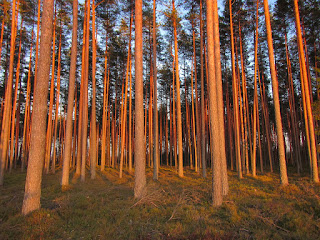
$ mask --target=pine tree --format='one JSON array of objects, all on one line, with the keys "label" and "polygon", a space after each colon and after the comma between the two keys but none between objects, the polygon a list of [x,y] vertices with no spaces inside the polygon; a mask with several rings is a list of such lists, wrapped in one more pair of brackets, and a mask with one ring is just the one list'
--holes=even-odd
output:
[{"label": "pine tree", "polygon": [[38,71],[38,80],[35,89],[33,112],[31,139],[31,146],[25,187],[25,191],[22,209],[22,214],[25,215],[35,210],[40,208],[41,185],[43,164],[44,163],[45,149],[45,141],[47,106],[47,99],[50,65],[50,55],[52,43],[52,33],[53,25],[52,23],[54,0],[44,1],[41,26],[42,30],[40,48],[40,53]]}]

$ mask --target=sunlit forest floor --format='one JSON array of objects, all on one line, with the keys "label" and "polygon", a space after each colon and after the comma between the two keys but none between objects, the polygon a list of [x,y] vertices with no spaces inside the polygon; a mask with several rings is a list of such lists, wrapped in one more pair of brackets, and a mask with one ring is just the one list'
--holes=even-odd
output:
[{"label": "sunlit forest floor", "polygon": [[290,186],[284,188],[279,185],[279,178],[277,174],[268,174],[260,176],[254,179],[248,175],[239,181],[235,172],[229,172],[230,193],[224,200],[222,207],[218,208],[211,207],[211,176],[204,179],[190,170],[185,170],[185,178],[179,178],[172,168],[160,168],[159,182],[152,182],[152,171],[147,169],[148,181],[148,193],[146,197],[138,201],[133,198],[133,176],[126,173],[123,179],[118,179],[118,172],[109,168],[104,175],[99,172],[95,180],[90,180],[89,172],[84,183],[74,180],[70,188],[62,193],[60,184],[61,172],[55,175],[44,175],[42,186],[41,210],[25,217],[20,214],[23,199],[25,174],[18,171],[6,175],[5,184],[0,190],[0,240],[11,239],[320,239],[320,186],[312,185],[308,178],[295,176],[290,178]]}]

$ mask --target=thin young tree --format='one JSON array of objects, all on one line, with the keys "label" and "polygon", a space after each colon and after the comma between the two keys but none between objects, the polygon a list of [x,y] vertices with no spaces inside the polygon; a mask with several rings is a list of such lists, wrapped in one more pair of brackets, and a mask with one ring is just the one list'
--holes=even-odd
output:
[{"label": "thin young tree", "polygon": [[38,71],[38,80],[35,88],[33,110],[33,116],[31,130],[32,128],[31,137],[31,143],[25,188],[25,191],[22,209],[22,214],[25,215],[40,208],[41,185],[43,164],[44,163],[45,149],[46,126],[47,108],[47,100],[50,66],[50,57],[52,42],[52,36],[53,24],[52,24],[54,0],[45,0],[43,6],[43,10],[41,26],[42,32],[40,46],[40,53]]},{"label": "thin young tree", "polygon": [[16,74],[15,91],[14,95],[14,99],[12,108],[11,125],[11,139],[10,152],[11,150],[10,157],[10,166],[9,170],[11,173],[13,166],[13,162],[17,157],[15,153],[17,147],[16,145],[14,148],[14,143],[15,142],[17,146],[18,139],[17,135],[15,141],[14,140],[15,130],[16,129],[14,128],[19,129],[19,123],[17,118],[16,120],[16,114],[17,110],[19,111],[16,106],[18,96],[18,92],[20,75],[21,56],[22,30],[23,19],[21,19],[20,30],[19,50],[18,54],[18,58]]},{"label": "thin young tree", "polygon": [[202,8],[202,0],[200,0],[200,51],[200,64],[201,70],[200,74],[201,88],[201,135],[201,153],[202,173],[202,177],[205,178],[206,176],[206,141],[205,122],[205,104],[204,83],[204,66],[203,57],[204,59],[203,52],[203,44],[204,40],[203,33],[203,29]]},{"label": "thin young tree", "polygon": [[78,17],[78,0],[73,0],[73,26],[72,35],[71,58],[70,67],[69,82],[68,99],[67,116],[66,131],[64,155],[62,173],[62,186],[63,188],[69,184],[69,175],[70,167],[71,151],[72,137],[73,121],[72,117],[73,117],[74,100],[76,73],[77,51],[77,39]]},{"label": "thin young tree", "polygon": [[157,30],[156,21],[156,0],[153,0],[153,34],[152,32],[153,40],[153,89],[154,93],[153,98],[153,116],[154,114],[153,121],[153,125],[154,147],[153,152],[154,150],[153,157],[154,166],[153,169],[153,178],[154,180],[158,180],[159,162],[159,142],[158,121],[158,113],[157,100],[158,102],[157,93],[157,43],[156,34]]},{"label": "thin young tree", "polygon": [[90,125],[91,123],[90,146],[90,167],[91,179],[95,179],[96,175],[96,171],[97,153],[96,149],[97,145],[97,141],[96,122],[96,63],[97,51],[96,30],[96,11],[95,0],[93,0],[92,5],[92,101],[91,118]]},{"label": "thin young tree", "polygon": [[50,93],[50,97],[49,110],[47,128],[46,145],[45,166],[46,174],[50,173],[49,172],[51,154],[52,136],[52,126],[53,122],[52,120],[53,114],[52,116],[53,111],[54,99],[54,95],[55,83],[54,85],[56,59],[55,58],[56,53],[55,49],[56,37],[56,10],[55,8],[53,27],[53,39],[52,60],[51,74]]},{"label": "thin young tree", "polygon": [[256,145],[257,141],[256,134],[257,130],[258,104],[258,99],[257,90],[258,92],[257,85],[257,78],[256,73],[257,75],[258,61],[258,39],[259,35],[258,31],[259,19],[259,0],[257,0],[256,15],[256,24],[255,33],[254,52],[255,56],[254,75],[254,97],[253,118],[253,146],[251,160],[251,162],[252,174],[254,178],[256,175]]},{"label": "thin young tree", "polygon": [[12,88],[13,84],[14,62],[15,51],[16,29],[16,0],[13,0],[12,7],[11,31],[10,53],[9,68],[9,74],[8,81],[6,85],[5,96],[5,101],[4,106],[3,115],[0,144],[1,148],[0,171],[0,186],[2,186],[4,182],[4,175],[5,165],[8,153],[9,138],[10,132],[10,117],[12,101]]},{"label": "thin young tree", "polygon": [[179,157],[178,164],[178,173],[179,177],[183,177],[183,162],[182,131],[182,118],[181,107],[180,86],[180,80],[179,67],[178,50],[177,29],[177,12],[175,6],[175,2],[176,1],[172,0],[173,23],[174,33],[174,41],[175,61],[176,80],[176,84],[177,104],[177,123],[178,143],[178,159]]},{"label": "thin young tree", "polygon": [[87,142],[88,114],[88,87],[89,65],[89,38],[90,30],[89,32],[90,22],[90,0],[86,0],[86,14],[84,28],[84,40],[85,38],[84,45],[83,70],[82,85],[83,83],[82,102],[82,112],[81,141],[81,145],[82,143],[81,150],[81,174],[80,172],[81,177],[81,181],[85,181],[86,168],[87,152]]},{"label": "thin young tree", "polygon": [[133,8],[132,10],[130,20],[129,36],[127,60],[127,66],[125,78],[124,93],[124,98],[122,108],[122,114],[121,133],[121,142],[120,163],[119,178],[122,178],[123,172],[124,152],[125,144],[126,134],[127,106],[127,93],[129,77],[129,73],[131,75],[130,71],[131,69],[130,64],[131,66],[131,34],[132,30],[133,14]]},{"label": "thin young tree", "polygon": [[[103,100],[103,109],[102,124],[102,128],[101,147],[101,169],[102,173],[105,169],[106,161],[106,155],[107,135],[107,121],[108,112],[107,114],[108,106],[108,91],[109,83],[107,75],[108,75],[108,44],[108,34],[106,34],[106,43],[105,50],[104,69],[104,81]],[[109,155],[110,149],[111,148],[107,148],[108,153]],[[108,138],[108,142],[110,142],[109,136]]]},{"label": "thin young tree", "polygon": [[236,159],[236,163],[238,174],[238,176],[241,180],[242,176],[241,157],[240,148],[240,135],[239,124],[239,120],[238,91],[238,85],[236,77],[235,60],[234,40],[233,27],[232,6],[231,0],[229,0],[230,25],[230,30],[231,36],[230,34],[231,42],[231,51],[232,71],[232,77],[233,97],[234,121],[235,135],[235,145]]}]

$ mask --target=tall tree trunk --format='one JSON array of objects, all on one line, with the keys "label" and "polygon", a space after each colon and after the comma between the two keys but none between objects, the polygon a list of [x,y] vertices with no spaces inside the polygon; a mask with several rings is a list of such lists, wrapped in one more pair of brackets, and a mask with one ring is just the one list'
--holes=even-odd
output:
[{"label": "tall tree trunk", "polygon": [[219,141],[218,139],[220,155],[221,163],[221,171],[222,191],[223,195],[227,195],[229,190],[227,170],[226,148],[225,147],[225,137],[224,114],[223,94],[222,83],[221,63],[220,56],[220,47],[219,26],[219,22],[218,7],[217,0],[213,0],[213,32],[214,50],[215,76],[217,93],[218,113],[217,112],[218,118],[218,131]]},{"label": "tall tree trunk", "polygon": [[249,116],[247,109],[248,104],[246,103],[248,102],[247,95],[246,76],[245,73],[245,67],[242,44],[242,30],[240,22],[239,23],[239,37],[240,53],[241,69],[242,89],[243,112],[243,125],[244,129],[243,142],[243,155],[245,159],[246,166],[246,170],[247,174],[250,172],[249,168],[248,143],[248,139],[249,131],[250,127],[247,127],[250,125]]},{"label": "tall tree trunk", "polygon": [[203,29],[202,8],[202,0],[200,0],[200,57],[201,73],[200,77],[201,85],[201,153],[202,173],[202,177],[206,179],[206,142],[205,123],[205,105],[204,84],[204,76],[203,49],[203,44],[204,40],[203,35]]},{"label": "tall tree trunk", "polygon": [[221,177],[222,175],[221,166],[221,146],[219,142],[221,141],[219,127],[218,100],[216,75],[215,62],[214,48],[216,47],[214,44],[214,31],[213,26],[214,22],[213,15],[213,1],[207,0],[207,28],[208,68],[208,82],[209,104],[210,126],[210,145],[213,150],[212,157],[213,155],[212,164],[212,198],[214,206],[220,206],[222,203],[222,181]]},{"label": "tall tree trunk", "polygon": [[[30,100],[31,83],[30,81],[31,75],[32,69],[31,71],[32,57],[32,52],[33,46],[31,43],[30,49],[29,64],[28,71],[27,88],[25,106],[25,113],[24,120],[23,135],[22,150],[21,167],[21,171],[25,170],[24,169],[24,166],[26,162],[27,158],[27,139],[29,126]],[[33,42],[33,40],[34,34],[32,30],[32,36],[31,38]]]},{"label": "tall tree trunk", "polygon": [[135,115],[136,119],[135,124],[135,177],[134,194],[135,198],[141,199],[144,195],[146,191],[146,186],[145,163],[145,151],[144,130],[144,126],[143,99],[143,51],[142,14],[142,0],[135,0],[135,23],[136,27],[135,34],[135,72],[136,76],[135,91],[136,98],[135,99]]},{"label": "tall tree trunk", "polygon": [[[21,154],[20,156],[21,150],[21,146],[19,142],[20,130],[20,118],[21,112],[20,114],[21,108],[21,101],[22,95],[20,91],[18,98],[18,103],[16,117],[16,128],[15,132],[16,138],[15,145],[14,162],[14,167],[16,170],[18,159],[21,159]],[[21,88],[21,81],[20,83],[20,90]],[[20,145],[20,150],[19,148]]]},{"label": "tall tree trunk", "polygon": [[124,95],[123,108],[122,112],[123,112],[122,116],[121,133],[121,148],[120,165],[119,178],[122,178],[122,174],[124,157],[124,151],[126,135],[126,131],[127,109],[127,93],[129,77],[129,73],[131,76],[131,73],[129,72],[131,69],[130,64],[131,66],[131,34],[132,30],[133,14],[133,8],[131,13],[130,20],[130,26],[129,41],[128,45],[129,45],[128,49],[127,62],[127,68],[125,78]]},{"label": "tall tree trunk", "polygon": [[96,175],[96,171],[97,153],[96,149],[97,145],[96,121],[96,68],[96,55],[97,50],[96,49],[97,45],[96,41],[95,12],[95,1],[93,0],[92,5],[92,103],[91,122],[90,120],[91,126],[90,153],[90,167],[91,179],[95,179]]},{"label": "tall tree trunk", "polygon": [[261,141],[260,127],[259,114],[258,105],[257,103],[255,111],[257,112],[257,122],[258,134],[259,150],[259,154],[260,166],[260,170],[262,174],[264,171],[263,161],[263,157]]},{"label": "tall tree trunk", "polygon": [[[194,152],[195,160],[194,162],[195,172],[198,172],[198,156],[197,145],[196,132],[195,111],[194,102],[193,85],[193,65],[191,65],[191,95],[192,113],[192,130],[193,128],[192,136],[193,134]],[[195,72],[195,79],[196,77],[196,70]],[[194,35],[194,30],[193,33]],[[199,100],[195,100],[197,101]],[[197,106],[197,102],[196,103]],[[197,86],[196,87],[197,89]],[[196,109],[197,111],[197,108]],[[191,149],[190,150],[191,152]]]},{"label": "tall tree trunk", "polygon": [[157,29],[156,22],[156,0],[153,0],[153,82],[154,84],[153,89],[154,93],[153,100],[153,120],[154,118],[153,125],[154,147],[153,151],[154,151],[153,155],[154,159],[153,158],[154,163],[153,172],[153,178],[154,180],[158,180],[158,176],[159,166],[158,167],[159,159],[159,142],[158,121],[158,113],[157,100],[158,102],[157,93],[157,54],[156,50],[157,45],[156,34]]},{"label": "tall tree trunk", "polygon": [[234,126],[232,123],[232,116],[231,112],[230,107],[229,91],[228,82],[226,84],[226,105],[227,117],[226,115],[228,133],[229,146],[228,150],[229,148],[230,166],[231,164],[230,168],[233,172],[234,169],[234,159],[233,154],[234,148],[232,135],[233,127]]},{"label": "tall tree trunk", "polygon": [[[259,19],[259,0],[257,0],[256,18],[255,43],[254,42],[255,49],[254,47],[255,54],[254,77],[254,92],[253,121],[253,146],[251,160],[252,173],[253,177],[256,177],[256,144],[257,140],[256,136],[257,124],[257,118],[259,117],[258,112],[258,101],[257,90],[258,92],[257,85],[257,78],[256,73],[257,75],[258,61],[258,41],[259,35],[258,31]],[[260,164],[261,166],[261,162],[260,160]]]},{"label": "tall tree trunk", "polygon": [[[76,168],[76,172],[75,176],[78,177],[80,176],[81,172],[81,168],[82,146],[81,142],[82,138],[81,134],[82,128],[82,123],[83,113],[82,115],[83,107],[83,96],[82,98],[83,90],[83,85],[81,82],[80,88],[79,105],[78,118],[78,122],[77,145],[77,159]],[[83,60],[84,58],[84,53],[82,58]],[[83,48],[84,50],[84,45]],[[82,75],[83,77],[83,74]]]},{"label": "tall tree trunk", "polygon": [[50,98],[48,119],[46,141],[46,147],[45,166],[46,174],[50,173],[49,172],[51,154],[52,136],[52,119],[54,100],[54,90],[55,86],[54,82],[55,74],[55,58],[56,28],[56,11],[55,9],[55,13],[53,25],[53,40],[52,59],[51,77],[50,92]]},{"label": "tall tree trunk", "polygon": [[175,169],[177,172],[177,164],[178,166],[177,159],[177,138],[176,121],[176,108],[175,91],[175,80],[176,82],[175,75],[175,58],[171,49],[171,53],[173,60],[173,67],[172,65],[173,70],[173,74],[172,79],[173,77],[172,90],[172,117],[173,139],[172,141],[173,145]]},{"label": "tall tree trunk", "polygon": [[264,8],[266,25],[267,33],[267,37],[269,56],[270,69],[272,81],[273,96],[275,111],[275,115],[276,125],[278,140],[278,151],[279,155],[280,173],[281,185],[287,185],[288,181],[286,164],[285,153],[285,149],[283,133],[282,122],[281,118],[279,98],[278,83],[275,65],[273,45],[270,18],[269,11],[268,0],[264,0]]},{"label": "tall tree trunk", "polygon": [[264,121],[266,138],[267,143],[267,147],[269,159],[270,168],[270,172],[273,172],[273,160],[271,152],[271,147],[270,130],[270,126],[269,115],[266,101],[265,92],[265,86],[263,81],[261,85],[260,76],[259,67],[258,70],[258,76],[260,92],[261,104],[263,113],[263,117]]},{"label": "tall tree trunk", "polygon": [[[73,116],[75,88],[76,74],[77,50],[77,40],[78,18],[78,0],[73,0],[73,28],[72,35],[71,58],[70,67],[69,82],[68,99],[67,114],[66,133],[65,142],[65,146],[63,162],[62,175],[62,179],[61,183],[63,188],[69,185],[69,173],[70,169],[71,151],[72,137],[73,121],[72,116]],[[75,104],[75,115],[76,113],[76,102]],[[76,138],[76,135],[73,136]],[[76,121],[75,124],[76,126]]]},{"label": "tall tree trunk", "polygon": [[14,97],[13,105],[12,110],[13,111],[12,113],[11,120],[12,118],[11,129],[11,141],[10,152],[11,150],[10,157],[10,166],[9,170],[10,172],[12,171],[13,163],[14,158],[16,158],[15,150],[16,146],[14,149],[14,142],[16,141],[17,143],[19,140],[20,139],[16,137],[15,141],[14,141],[15,130],[16,124],[19,125],[19,123],[16,118],[16,112],[17,108],[16,105],[17,101],[19,84],[20,72],[21,51],[22,33],[22,29],[23,19],[21,19],[20,30],[19,50],[18,57],[17,67],[16,74],[15,90]]},{"label": "tall tree trunk", "polygon": [[110,117],[111,115],[109,101],[109,86],[110,82],[109,78],[110,74],[110,70],[108,70],[107,83],[107,87],[106,102],[106,106],[107,116],[106,114],[107,119],[106,124],[107,131],[106,136],[106,147],[107,151],[106,154],[106,158],[107,166],[109,167],[111,166],[110,153]]},{"label": "tall tree trunk", "polygon": [[56,98],[55,111],[55,123],[54,128],[53,147],[53,153],[52,166],[52,170],[51,168],[52,173],[55,173],[56,157],[56,153],[57,149],[56,149],[58,125],[59,106],[60,96],[61,77],[61,36],[62,32],[60,30],[60,35],[58,53],[58,61],[57,80]]},{"label": "tall tree trunk", "polygon": [[[199,171],[198,164],[199,166],[198,159],[200,160],[200,155],[201,152],[199,147],[198,147],[201,140],[200,136],[201,136],[200,124],[199,115],[199,107],[198,92],[197,73],[197,65],[196,56],[195,37],[195,33],[194,28],[192,28],[193,40],[193,53],[194,67],[195,75],[194,73],[195,85],[195,99],[196,97],[195,115],[194,113],[192,114],[196,116],[195,117],[194,121],[196,121],[196,130],[194,125],[194,135],[194,139],[194,145],[196,153],[195,160],[195,172],[197,172]],[[193,98],[193,93],[192,96]]]},{"label": "tall tree trunk", "polygon": [[[75,168],[76,164],[76,158],[77,140],[77,109],[78,111],[77,104],[77,94],[75,94],[74,109],[74,117],[73,136],[72,151],[72,164],[71,162],[70,167]],[[77,84],[75,88],[76,90],[77,88]],[[67,177],[68,178],[69,174]]]},{"label": "tall tree trunk", "polygon": [[238,86],[236,76],[235,62],[234,51],[234,45],[233,26],[232,7],[231,0],[229,0],[230,23],[231,41],[231,50],[232,72],[232,76],[233,82],[232,80],[233,90],[233,104],[234,116],[235,136],[235,147],[237,168],[238,174],[238,176],[241,180],[242,176],[241,158],[240,149],[240,137],[239,122],[239,118],[238,97]]},{"label": "tall tree trunk", "polygon": [[[107,138],[107,132],[108,112],[108,90],[109,86],[108,69],[108,34],[107,32],[106,37],[105,53],[104,66],[104,83],[103,102],[103,107],[102,126],[102,131],[101,150],[101,171],[105,171],[106,159],[106,151],[107,139],[110,143],[110,136]],[[107,151],[111,152],[110,151],[110,147],[109,150],[107,147]],[[108,152],[109,156],[111,155]]]},{"label": "tall tree trunk", "polygon": [[83,116],[82,122],[81,133],[82,137],[81,142],[82,140],[82,145],[81,149],[82,153],[81,160],[82,160],[81,165],[81,181],[85,181],[86,166],[87,154],[87,142],[88,120],[88,88],[89,54],[89,37],[90,29],[89,31],[90,19],[90,0],[86,0],[86,14],[84,28],[84,36],[85,40],[84,44],[85,48],[84,50],[83,75],[83,91],[82,98],[83,102],[82,107],[82,118]]},{"label": "tall tree trunk", "polygon": [[131,71],[132,66],[131,59],[130,61],[130,73],[129,90],[129,121],[128,132],[129,130],[128,139],[128,144],[129,164],[129,168],[128,170],[130,174],[132,171],[132,69]]},{"label": "tall tree trunk", "polygon": [[310,94],[311,96],[312,92],[310,92],[307,74],[307,70],[302,39],[300,19],[299,12],[298,1],[294,0],[294,5],[296,25],[297,37],[300,62],[300,72],[301,70],[303,77],[301,78],[301,82],[305,83],[300,85],[304,88],[305,92],[305,96],[306,97],[301,100],[306,102],[304,110],[307,114],[308,118],[308,122],[305,122],[306,125],[309,125],[311,152],[312,160],[311,159],[312,178],[314,182],[318,183],[319,181],[317,161],[316,143],[315,138],[314,128],[314,124],[311,105],[311,100]]},{"label": "tall tree trunk", "polygon": [[289,98],[290,116],[292,127],[293,139],[292,139],[294,146],[294,147],[293,151],[295,156],[293,157],[296,159],[298,175],[302,170],[301,154],[300,147],[300,143],[299,128],[293,126],[299,126],[297,125],[296,112],[295,98],[294,90],[292,73],[291,64],[289,53],[289,51],[287,41],[287,34],[285,34],[285,39],[286,55],[288,74],[288,88]]},{"label": "tall tree trunk", "polygon": [[12,101],[12,87],[13,83],[14,65],[15,48],[16,32],[16,0],[13,0],[12,7],[11,31],[10,54],[9,71],[9,75],[5,91],[5,98],[4,96],[5,101],[3,113],[2,127],[1,132],[1,152],[0,179],[0,186],[2,186],[4,182],[4,173],[6,160],[7,158],[9,141],[10,127],[10,116]]},{"label": "tall tree trunk", "polygon": [[52,34],[53,26],[52,22],[53,14],[53,8],[54,0],[45,0],[43,6],[43,15],[41,25],[43,30],[41,35],[40,52],[38,71],[38,80],[35,89],[33,111],[33,116],[31,130],[32,128],[31,139],[31,144],[27,174],[26,178],[25,191],[22,209],[22,214],[25,215],[35,210],[40,208],[41,185],[43,164],[45,155],[45,148],[47,105],[47,98],[49,78],[50,68],[50,55],[52,43]]},{"label": "tall tree trunk", "polygon": [[179,177],[183,177],[183,162],[182,131],[182,122],[181,118],[182,118],[181,108],[180,87],[179,65],[178,54],[178,50],[177,29],[176,23],[177,19],[177,15],[175,7],[175,1],[173,0],[172,1],[173,12],[175,15],[173,19],[174,35],[175,60],[176,79],[176,83],[177,103],[177,125],[178,145],[178,157],[179,161],[178,166],[178,173]]}]

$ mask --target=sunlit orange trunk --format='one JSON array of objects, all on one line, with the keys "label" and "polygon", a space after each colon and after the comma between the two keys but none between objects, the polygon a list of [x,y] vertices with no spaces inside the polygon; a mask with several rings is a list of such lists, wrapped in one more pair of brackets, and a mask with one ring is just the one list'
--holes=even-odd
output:
[{"label": "sunlit orange trunk", "polygon": [[214,56],[215,60],[214,62],[215,68],[216,90],[217,99],[218,107],[217,105],[218,111],[217,115],[218,121],[218,134],[219,150],[221,165],[221,170],[220,168],[221,174],[222,194],[227,196],[229,189],[227,170],[226,148],[225,145],[225,114],[223,96],[222,76],[221,65],[220,48],[219,25],[218,4],[216,0],[213,3],[213,29],[214,51]]},{"label": "sunlit orange trunk", "polygon": [[[75,91],[76,73],[77,51],[77,44],[78,10],[78,0],[73,0],[73,26],[72,35],[71,58],[70,66],[69,83],[68,96],[67,117],[65,138],[65,146],[63,162],[62,174],[62,178],[61,182],[62,186],[67,186],[69,183],[69,175],[71,163],[71,159],[75,159],[76,130],[76,123],[77,103],[76,99],[74,104],[74,99]],[[74,134],[73,138],[74,140],[72,145],[72,134],[73,118],[72,120],[73,112],[73,108],[75,113],[74,116]],[[73,150],[73,154],[71,154],[72,148]]]},{"label": "sunlit orange trunk", "polygon": [[[197,73],[196,51],[195,42],[195,32],[193,27],[192,31],[193,35],[193,56],[194,64],[193,62],[194,69],[195,89],[195,97],[196,101],[195,106],[195,113],[192,114],[195,115],[195,119],[192,120],[196,121],[196,130],[194,126],[194,143],[195,151],[197,156],[195,158],[195,172],[199,172],[199,166],[198,168],[199,162],[198,164],[198,159],[201,159],[201,154],[200,147],[197,147],[199,144],[201,140],[200,136],[201,136],[200,124],[199,115],[199,105],[198,92]],[[192,93],[192,97],[193,99],[193,95]],[[193,80],[192,83],[193,85]]]},{"label": "sunlit orange trunk", "polygon": [[233,92],[233,104],[234,116],[235,136],[235,145],[236,159],[236,163],[238,174],[238,176],[241,180],[242,176],[241,155],[240,152],[240,140],[239,119],[238,98],[238,87],[236,76],[235,64],[234,49],[234,41],[233,26],[232,7],[231,0],[229,0],[229,8],[230,18],[231,46],[232,72],[232,76],[233,82],[232,80]]},{"label": "sunlit orange trunk", "polygon": [[50,100],[47,129],[46,142],[46,149],[45,164],[45,168],[47,175],[49,172],[51,154],[52,136],[52,119],[54,100],[54,91],[55,85],[54,86],[55,71],[55,52],[56,32],[56,11],[53,26],[53,41],[52,60],[52,65],[51,72],[52,70],[51,77],[50,96]]},{"label": "sunlit orange trunk", "polygon": [[[22,27],[23,19],[21,19],[20,30],[19,50],[18,56],[18,60],[16,69],[16,76],[15,89],[13,105],[12,109],[11,124],[11,141],[10,152],[11,150],[10,157],[10,173],[12,170],[14,157],[16,160],[16,156],[14,147],[14,142],[17,142],[20,140],[16,137],[15,141],[14,140],[16,123],[19,127],[19,123],[16,119],[16,109],[17,111],[16,105],[17,101],[19,84],[20,72],[21,51],[22,33]],[[16,147],[15,148],[17,147],[17,144],[15,144]]]},{"label": "sunlit orange trunk", "polygon": [[86,0],[86,14],[84,28],[84,33],[85,43],[84,41],[85,48],[84,52],[83,73],[82,83],[83,85],[83,96],[82,94],[83,102],[82,113],[83,117],[82,122],[82,127],[81,133],[82,137],[81,142],[82,146],[81,149],[82,153],[81,160],[82,160],[81,165],[81,181],[85,181],[86,164],[87,156],[87,140],[88,118],[88,80],[89,60],[89,38],[90,30],[89,32],[90,18],[90,0]]},{"label": "sunlit orange trunk", "polygon": [[203,33],[203,27],[202,4],[202,0],[200,0],[200,51],[200,61],[201,71],[200,75],[201,87],[201,107],[200,105],[201,113],[201,155],[202,173],[202,177],[205,178],[206,176],[206,142],[205,123],[205,105],[204,84],[204,68],[203,57],[204,59],[203,52],[203,44],[204,40]]},{"label": "sunlit orange trunk", "polygon": [[305,98],[302,99],[303,102],[305,102],[304,107],[304,112],[306,112],[309,120],[305,122],[305,125],[309,125],[310,138],[311,160],[312,177],[314,182],[318,183],[319,181],[317,161],[317,156],[315,136],[314,127],[314,123],[311,105],[311,94],[309,86],[312,85],[308,83],[306,63],[302,39],[300,19],[299,12],[298,1],[294,0],[294,5],[296,25],[298,45],[300,64],[300,72],[302,72],[301,85],[305,92]]},{"label": "sunlit orange trunk", "polygon": [[[176,15],[173,19],[174,37],[175,66],[176,74],[176,84],[177,104],[177,125],[178,145],[178,157],[179,161],[178,166],[178,173],[179,177],[183,177],[184,173],[183,172],[183,149],[182,144],[183,146],[182,139],[182,117],[181,108],[180,87],[180,82],[179,69],[178,48],[177,31],[176,20],[177,22]],[[172,2],[172,9],[175,14],[176,14],[175,4],[174,0]]]},{"label": "sunlit orange trunk", "polygon": [[[256,18],[255,41],[255,49],[254,47],[255,54],[254,77],[254,92],[253,121],[253,143],[251,159],[251,162],[252,174],[254,178],[256,175],[256,145],[257,139],[256,140],[257,121],[258,116],[259,118],[258,109],[258,99],[257,90],[258,92],[257,85],[257,78],[258,58],[258,41],[259,35],[258,31],[259,17],[259,0],[257,0]],[[261,170],[262,168],[262,160],[260,156],[260,160]],[[260,144],[260,140],[259,143],[259,149],[261,148]],[[260,134],[259,137],[260,139]]]},{"label": "sunlit orange trunk", "polygon": [[59,45],[58,52],[58,60],[57,79],[56,100],[55,101],[55,123],[54,128],[53,147],[53,154],[52,165],[51,169],[52,173],[55,173],[55,168],[57,159],[56,154],[57,149],[56,149],[58,126],[59,105],[60,97],[61,76],[61,38],[62,32],[60,31]]},{"label": "sunlit orange trunk", "polygon": [[130,70],[131,70],[130,64],[131,66],[131,35],[132,29],[133,15],[133,11],[132,9],[130,18],[129,43],[128,41],[129,48],[128,46],[126,73],[125,77],[124,96],[123,108],[122,121],[121,128],[122,126],[121,135],[121,146],[120,159],[120,163],[119,178],[122,178],[123,173],[122,172],[123,168],[124,156],[124,152],[125,144],[126,134],[127,106],[127,92],[128,88],[129,74],[131,75],[129,71]]},{"label": "sunlit orange trunk", "polygon": [[97,153],[96,149],[97,147],[97,142],[96,121],[96,59],[97,55],[96,30],[95,16],[96,18],[95,7],[95,1],[93,1],[92,4],[92,105],[91,118],[90,125],[91,123],[90,131],[91,129],[90,144],[90,167],[91,179],[95,179],[96,175],[96,171]]},{"label": "sunlit orange trunk", "polygon": [[158,119],[158,110],[157,103],[158,99],[157,94],[157,43],[156,34],[157,30],[156,21],[156,0],[153,0],[153,34],[152,32],[153,40],[153,84],[154,82],[153,89],[153,134],[154,138],[153,141],[154,145],[153,152],[153,161],[154,165],[153,170],[154,168],[153,175],[153,179],[156,180],[158,179],[159,163],[160,159],[159,158],[159,140]]},{"label": "sunlit orange trunk", "polygon": [[145,194],[146,190],[145,161],[145,150],[143,118],[143,36],[142,27],[143,29],[142,20],[142,0],[136,0],[135,3],[135,75],[135,81],[136,79],[135,88],[135,102],[136,100],[135,109],[135,147],[135,173],[134,194],[135,198],[141,199]]},{"label": "sunlit orange trunk", "polygon": [[275,118],[278,141],[278,152],[279,156],[280,174],[281,185],[287,185],[288,183],[287,170],[286,166],[285,149],[284,139],[280,109],[279,93],[278,88],[278,81],[277,77],[274,57],[273,42],[272,38],[271,25],[269,11],[268,0],[264,0],[264,7],[266,26],[269,57],[270,69],[272,81],[273,98],[275,110]]},{"label": "sunlit orange trunk", "polygon": [[47,110],[47,99],[50,68],[50,60],[52,40],[52,34],[53,27],[52,24],[54,0],[45,0],[43,6],[43,15],[41,23],[43,31],[41,35],[40,52],[38,71],[38,80],[35,89],[33,109],[33,116],[31,130],[32,128],[31,142],[26,180],[24,197],[22,209],[22,214],[25,215],[40,208],[41,185],[42,175],[42,170],[44,162],[45,152],[45,141]]},{"label": "sunlit orange trunk", "polygon": [[[105,171],[106,159],[106,150],[107,133],[107,120],[108,112],[107,114],[108,108],[108,103],[107,99],[108,97],[108,93],[107,95],[109,83],[107,75],[108,75],[108,48],[107,50],[108,44],[108,36],[106,36],[105,54],[104,65],[104,81],[103,100],[103,107],[102,126],[102,130],[101,149],[101,171]],[[110,149],[107,149],[107,151],[111,152],[110,151]],[[107,141],[110,141],[109,137]]]},{"label": "sunlit orange trunk", "polygon": [[173,139],[174,157],[175,169],[177,172],[177,164],[178,166],[177,159],[177,143],[176,138],[177,140],[176,121],[176,109],[175,92],[175,58],[171,50],[171,55],[173,58],[173,75],[172,92],[172,121],[173,127],[172,125],[173,131]]},{"label": "sunlit orange trunk", "polygon": [[15,48],[16,32],[16,0],[13,0],[12,7],[11,31],[10,53],[9,68],[9,75],[5,91],[5,98],[4,96],[5,101],[3,113],[2,127],[1,132],[1,157],[0,162],[1,160],[0,171],[0,186],[2,186],[4,181],[4,175],[5,165],[8,153],[9,138],[10,132],[10,114],[12,106],[12,87],[13,83],[14,65]]}]

